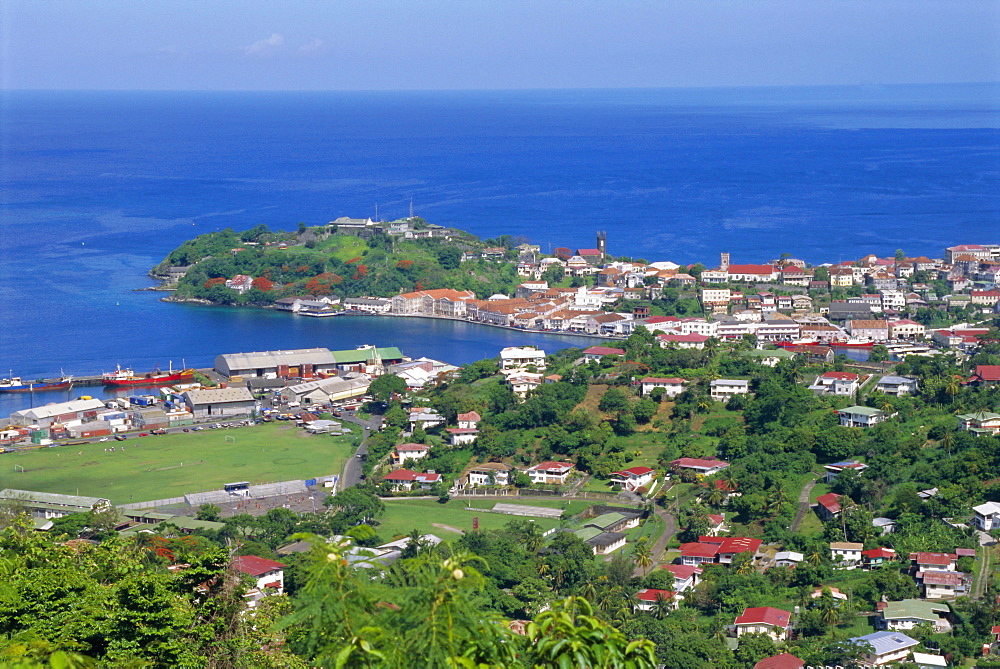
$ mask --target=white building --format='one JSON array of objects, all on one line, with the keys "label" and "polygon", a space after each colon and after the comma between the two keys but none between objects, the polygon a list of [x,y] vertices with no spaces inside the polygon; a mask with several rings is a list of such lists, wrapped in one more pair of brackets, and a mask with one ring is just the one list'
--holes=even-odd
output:
[{"label": "white building", "polygon": [[1000,527],[1000,503],[992,501],[973,507],[973,523],[980,531],[989,532]]},{"label": "white building", "polygon": [[500,368],[504,370],[525,369],[531,366],[535,367],[539,371],[546,369],[545,356],[545,352],[539,349],[528,347],[508,347],[501,350],[500,355]]},{"label": "white building", "polygon": [[644,396],[648,396],[655,388],[663,388],[665,397],[675,397],[681,393],[684,389],[685,379],[674,378],[647,377],[641,380],[641,391]]},{"label": "white building", "polygon": [[564,462],[546,461],[522,470],[530,477],[532,484],[564,484],[574,468],[572,464]]},{"label": "white building", "polygon": [[727,401],[736,394],[747,394],[750,392],[749,385],[749,381],[745,380],[721,379],[717,379],[710,382],[710,395],[713,400],[722,401]]}]

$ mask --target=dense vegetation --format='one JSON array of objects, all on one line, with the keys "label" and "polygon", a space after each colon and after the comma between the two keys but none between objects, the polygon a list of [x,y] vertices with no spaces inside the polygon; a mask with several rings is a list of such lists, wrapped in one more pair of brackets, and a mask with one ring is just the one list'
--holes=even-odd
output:
[{"label": "dense vegetation", "polygon": [[[1000,387],[965,384],[973,364],[1000,364],[1000,334],[994,329],[971,359],[945,353],[896,364],[893,372],[918,378],[921,390],[913,397],[884,397],[868,384],[854,397],[816,396],[805,387],[824,370],[852,368],[843,357],[826,367],[794,358],[768,368],[746,354],[751,342],[692,350],[662,349],[642,328],[619,345],[626,354],[584,364],[573,348],[548,356],[546,373],[562,376],[518,401],[504,383],[495,360],[479,360],[411,400],[434,407],[452,423],[458,414],[476,409],[483,417],[476,443],[448,449],[434,429],[406,434],[399,379],[387,376],[372,387],[384,404],[387,428],[370,438],[365,470],[372,482],[329,496],[320,513],[300,515],[285,509],[222,519],[223,529],[186,536],[168,525],[135,540],[116,537],[114,518],[94,514],[61,518],[47,536],[30,533],[8,512],[0,539],[0,563],[6,576],[0,594],[1,657],[43,663],[56,653],[76,653],[112,666],[144,661],[154,666],[531,666],[644,666],[745,668],[784,649],[813,665],[854,666],[862,649],[846,640],[869,632],[877,602],[919,596],[907,559],[915,551],[947,552],[979,546],[975,534],[959,524],[977,503],[1000,500],[1000,438],[958,431],[955,414],[1000,408]],[[796,568],[762,567],[741,555],[731,566],[706,565],[701,585],[686,592],[678,611],[664,602],[641,614],[631,606],[638,588],[672,589],[674,576],[660,569],[644,540],[606,560],[594,558],[588,545],[568,531],[545,537],[535,524],[519,518],[496,530],[468,532],[434,547],[413,531],[400,560],[383,572],[350,566],[365,549],[398,537],[380,534],[386,511],[378,461],[403,440],[432,442],[436,449],[420,465],[454,479],[472,460],[527,464],[549,459],[568,460],[600,486],[614,470],[645,463],[666,475],[677,457],[722,457],[733,463],[714,480],[674,471],[671,486],[654,496],[654,510],[677,517],[679,528],[667,551],[708,531],[710,514],[724,513],[733,535],[759,537],[770,553],[790,549],[806,556]],[[993,574],[986,573],[986,596],[950,602],[955,628],[943,635],[924,625],[907,633],[956,661],[976,655],[1000,617]],[[277,548],[298,535],[317,542],[311,551],[285,558],[287,598],[270,598],[252,615],[240,615],[235,576],[224,567],[233,553],[275,558]],[[748,605],[797,609],[794,640],[779,645],[766,636],[743,637],[735,652],[727,646],[725,629]],[[895,548],[900,559],[870,571],[841,571],[831,560],[828,542],[846,540]],[[840,427],[834,410],[858,402],[893,413],[891,420],[868,430]],[[799,494],[811,499],[827,490],[841,495],[839,517],[823,522],[811,512],[797,518]],[[647,376],[682,377],[690,382],[679,397],[640,396],[636,381]],[[748,378],[753,394],[721,404],[708,397],[708,381],[717,378]],[[829,485],[819,479],[823,464],[850,458],[868,464],[860,474],[843,473]],[[876,516],[895,521],[897,532],[881,535],[871,524]],[[535,620],[524,636],[511,633],[504,620]],[[958,568],[975,573],[984,567],[980,558],[962,557]],[[314,538],[346,535],[356,548]],[[199,516],[220,521],[219,510],[206,505]],[[831,587],[849,595],[846,603],[833,598]],[[61,542],[77,536],[100,543]],[[917,493],[933,488],[938,492],[926,500]],[[446,501],[447,484],[433,491]]]},{"label": "dense vegetation", "polygon": [[[177,285],[177,299],[201,299],[220,304],[266,305],[281,297],[294,295],[385,296],[422,289],[448,288],[473,291],[482,296],[498,293],[512,294],[519,281],[514,263],[480,260],[460,262],[465,251],[477,252],[490,243],[503,244],[509,251],[517,241],[509,237],[482,242],[472,235],[456,231],[450,239],[436,238],[407,240],[380,232],[368,239],[337,233],[332,227],[302,228],[296,232],[271,232],[263,225],[239,234],[229,229],[202,235],[183,243],[153,270],[153,275],[164,276],[169,267],[190,267]],[[251,289],[243,294],[225,286],[225,280],[241,274],[253,277],[255,281]]]}]

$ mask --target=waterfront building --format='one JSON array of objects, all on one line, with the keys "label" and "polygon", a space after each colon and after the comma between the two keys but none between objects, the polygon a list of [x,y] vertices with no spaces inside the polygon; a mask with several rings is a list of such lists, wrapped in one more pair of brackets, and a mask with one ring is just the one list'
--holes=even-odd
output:
[{"label": "waterfront building", "polygon": [[248,415],[256,409],[257,403],[247,387],[231,387],[224,388],[186,391],[182,396],[191,413],[195,418],[218,417],[225,417],[241,415]]},{"label": "waterfront building", "polygon": [[333,356],[327,348],[302,349],[243,353],[222,354],[216,357],[214,367],[216,372],[229,378],[238,377],[293,378],[299,377],[308,378],[320,372],[331,372],[336,370],[336,364]]}]

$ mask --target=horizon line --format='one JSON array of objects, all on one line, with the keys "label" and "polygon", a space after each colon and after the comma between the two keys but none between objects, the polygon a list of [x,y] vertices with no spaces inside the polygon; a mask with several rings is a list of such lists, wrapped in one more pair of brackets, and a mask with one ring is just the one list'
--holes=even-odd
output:
[{"label": "horizon line", "polygon": [[919,86],[1000,86],[1000,80],[985,81],[866,83],[783,84],[728,85],[639,86],[609,87],[585,86],[502,88],[304,88],[283,89],[279,88],[62,88],[52,87],[28,88],[0,87],[0,94],[19,92],[105,92],[123,93],[158,92],[239,93],[492,93],[515,92],[588,92],[611,91],[650,91],[681,90],[694,91],[717,90],[746,90],[829,89],[834,88],[871,90]]}]

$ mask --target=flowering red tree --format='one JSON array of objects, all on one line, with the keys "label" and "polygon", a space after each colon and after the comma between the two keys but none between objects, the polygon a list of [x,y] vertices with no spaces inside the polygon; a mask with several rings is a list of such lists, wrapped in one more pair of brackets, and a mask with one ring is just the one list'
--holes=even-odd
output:
[{"label": "flowering red tree", "polygon": [[295,272],[299,274],[307,274],[313,270],[309,265],[303,265],[296,268]]},{"label": "flowering red tree", "polygon": [[251,284],[251,287],[260,291],[265,292],[269,292],[274,286],[273,282],[266,278],[262,276],[254,279]]},{"label": "flowering red tree", "polygon": [[357,266],[357,271],[353,278],[355,280],[359,280],[363,278],[368,272],[368,268],[363,264]]},{"label": "flowering red tree", "polygon": [[355,257],[346,261],[346,264],[353,264],[360,261],[362,257],[358,256],[360,257]]},{"label": "flowering red tree", "polygon": [[217,285],[224,284],[228,280],[223,277],[216,277],[208,280],[204,283],[204,288],[208,289],[212,287]]},{"label": "flowering red tree", "polygon": [[568,258],[572,257],[573,253],[569,248],[563,247],[559,247],[553,250],[553,255],[563,260],[567,260]]},{"label": "flowering red tree", "polygon": [[405,270],[413,266],[413,261],[409,260],[400,260],[396,265],[397,268]]}]

